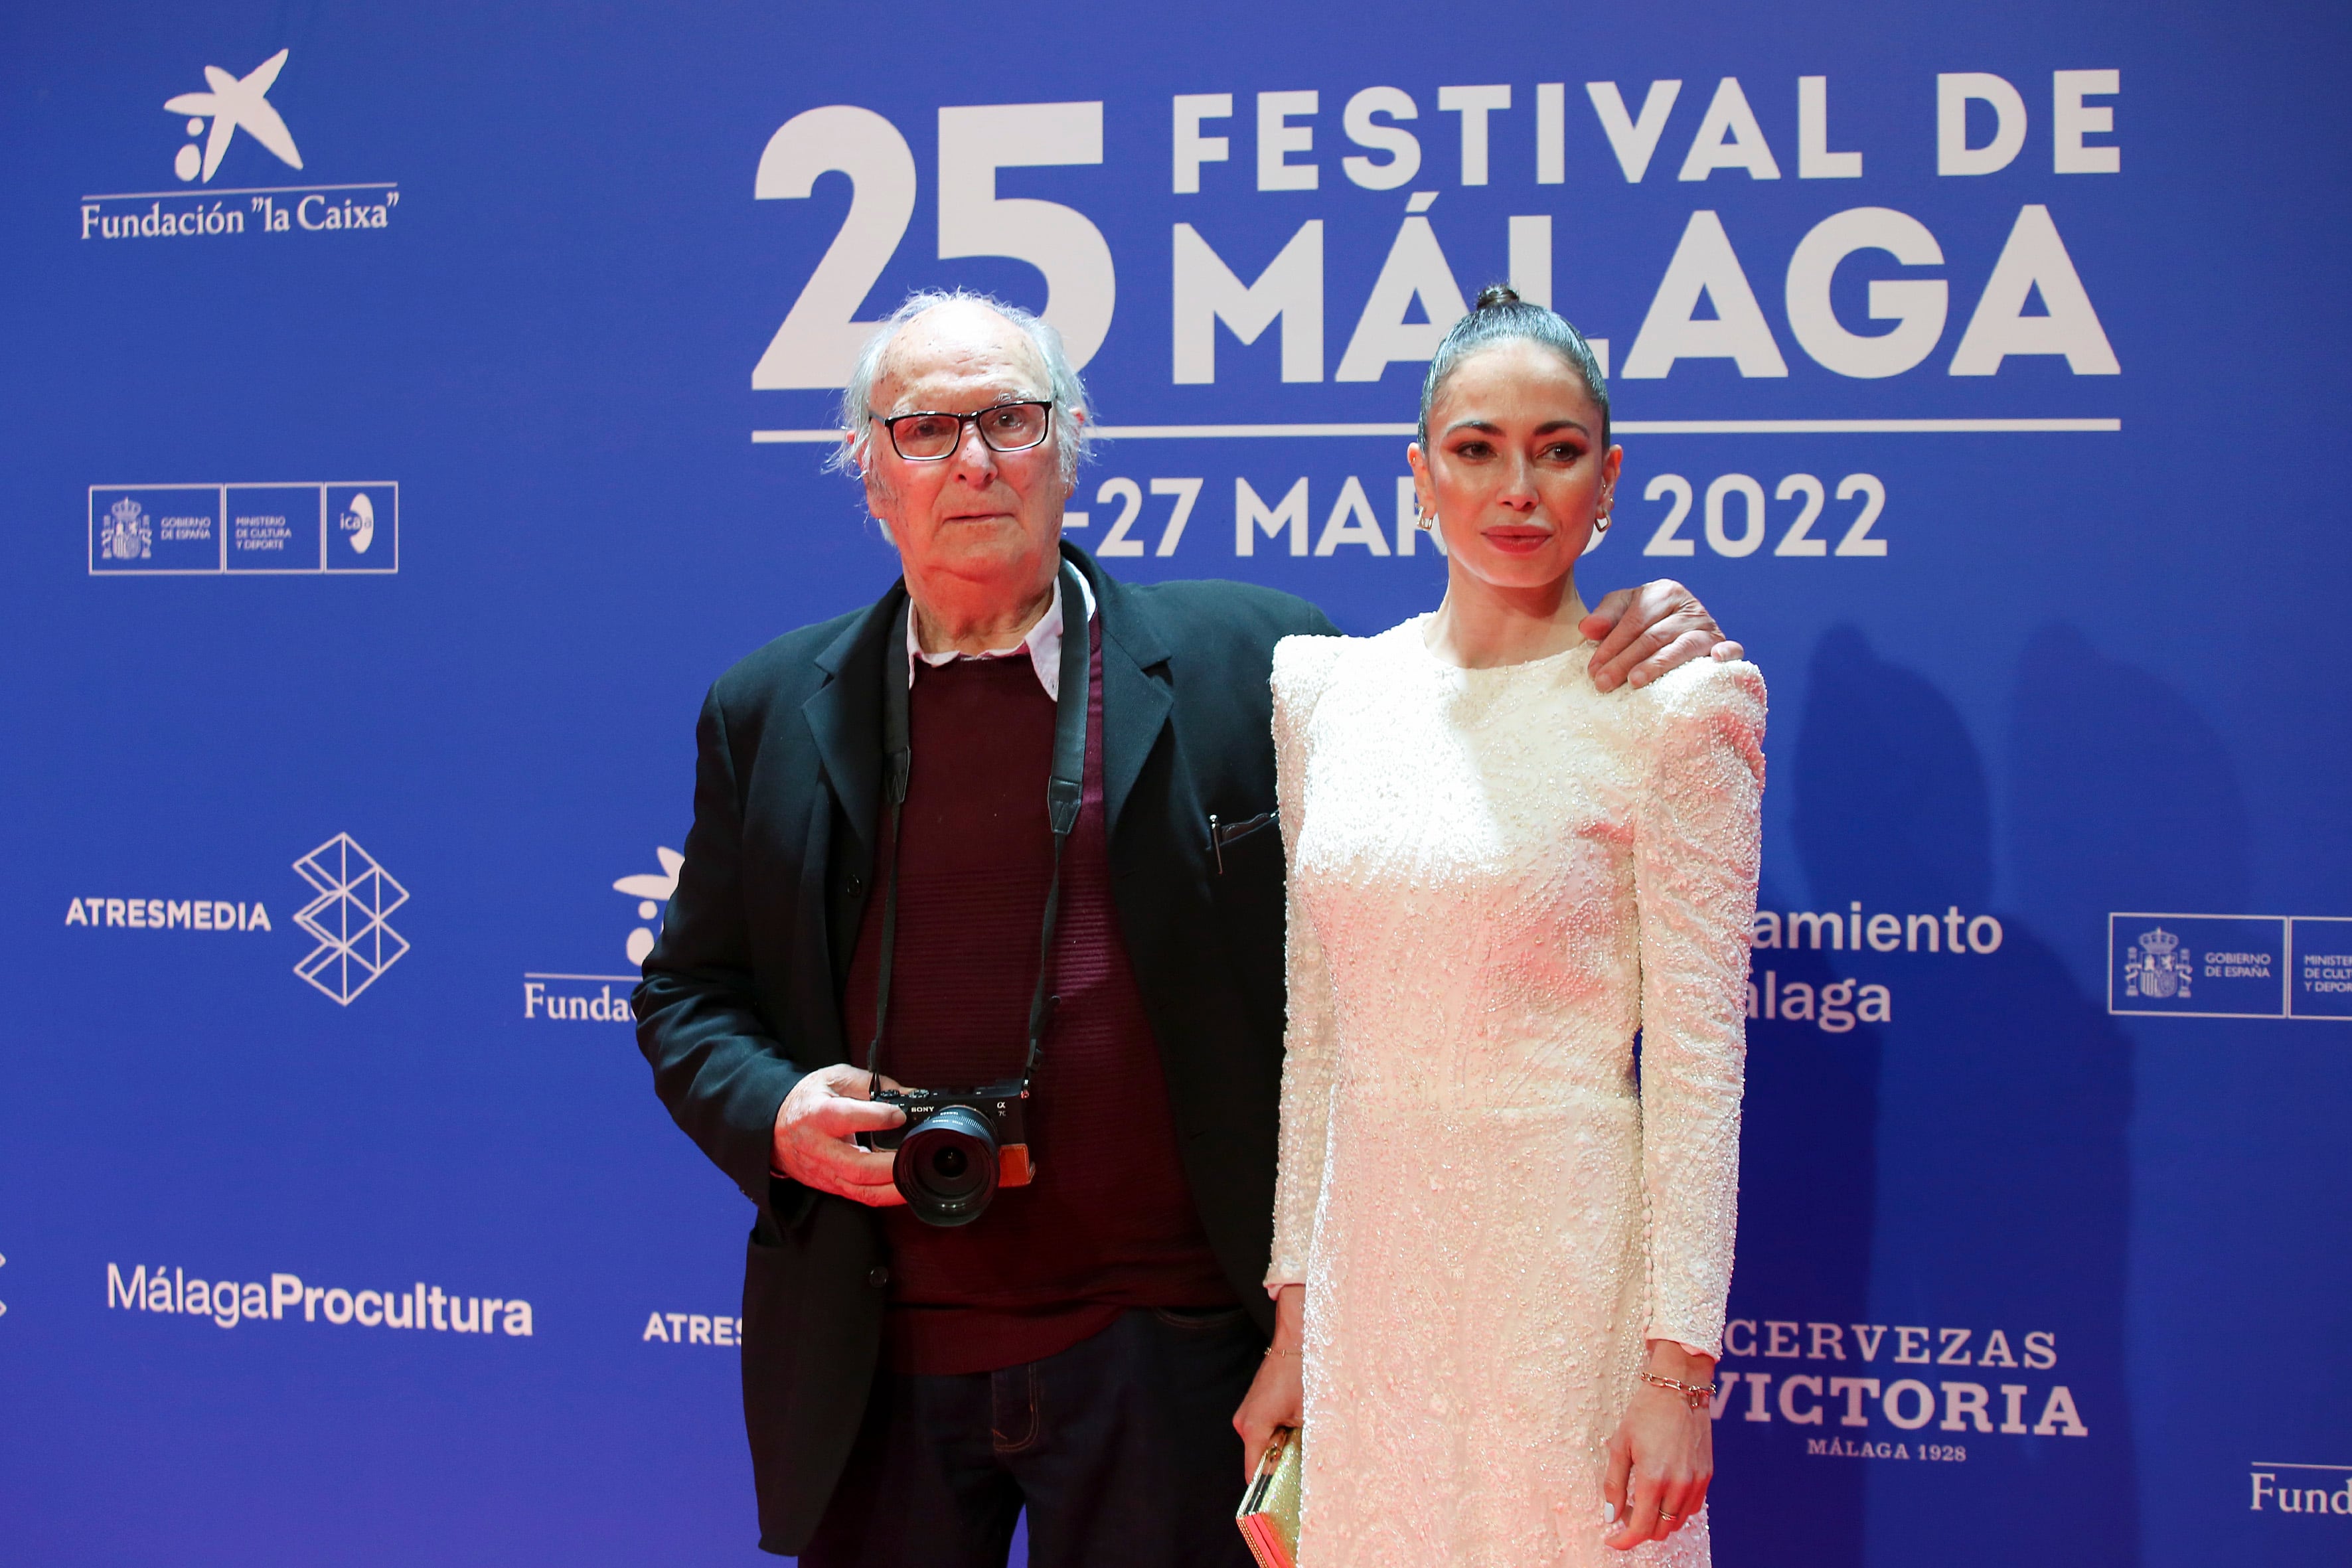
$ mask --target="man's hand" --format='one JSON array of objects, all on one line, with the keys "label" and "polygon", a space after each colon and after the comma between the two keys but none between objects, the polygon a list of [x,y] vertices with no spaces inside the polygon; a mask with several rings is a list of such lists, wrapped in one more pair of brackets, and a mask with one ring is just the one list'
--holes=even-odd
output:
[{"label": "man's hand", "polygon": [[1244,1484],[1254,1478],[1260,1460],[1278,1427],[1298,1428],[1303,1420],[1302,1336],[1304,1286],[1287,1284],[1276,1295],[1276,1326],[1274,1341],[1232,1423],[1244,1444]]},{"label": "man's hand", "polygon": [[[772,1131],[772,1169],[814,1190],[843,1196],[870,1206],[889,1206],[905,1203],[892,1180],[893,1153],[858,1149],[853,1140],[856,1133],[887,1130],[903,1123],[904,1112],[895,1106],[874,1104],[869,1098],[870,1075],[845,1063],[811,1072],[795,1085],[780,1106]],[[899,1086],[885,1076],[880,1087],[895,1091]]]},{"label": "man's hand", "polygon": [[1724,662],[1744,658],[1742,645],[1724,638],[1713,617],[1686,588],[1674,580],[1657,580],[1631,590],[1619,590],[1607,595],[1580,625],[1580,632],[1600,644],[1588,665],[1597,689],[1607,692],[1626,681],[1638,689],[1673,668],[1704,654]]}]

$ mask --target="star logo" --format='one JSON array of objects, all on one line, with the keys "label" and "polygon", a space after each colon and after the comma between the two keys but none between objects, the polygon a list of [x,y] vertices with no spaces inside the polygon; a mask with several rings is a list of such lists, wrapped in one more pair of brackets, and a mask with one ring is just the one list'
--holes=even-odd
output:
[{"label": "star logo", "polygon": [[240,79],[214,65],[203,69],[210,91],[183,93],[165,101],[165,111],[190,116],[187,130],[192,138],[203,133],[209,119],[211,131],[200,155],[193,142],[180,149],[173,168],[180,180],[209,182],[215,175],[237,130],[242,129],[284,163],[299,171],[304,164],[288,126],[266,98],[291,52],[283,48]]},{"label": "star logo", "polygon": [[676,892],[684,856],[666,847],[656,847],[656,856],[663,869],[659,874],[639,873],[618,879],[613,885],[615,890],[640,900],[636,913],[644,923],[631,931],[625,944],[629,963],[641,964],[656,942],[656,923],[662,914],[664,906]]},{"label": "star logo", "polygon": [[294,863],[293,868],[320,895],[295,914],[294,920],[320,944],[295,966],[295,973],[323,994],[346,1006],[409,950],[409,943],[384,922],[387,915],[408,900],[408,893],[347,834],[339,834]]}]

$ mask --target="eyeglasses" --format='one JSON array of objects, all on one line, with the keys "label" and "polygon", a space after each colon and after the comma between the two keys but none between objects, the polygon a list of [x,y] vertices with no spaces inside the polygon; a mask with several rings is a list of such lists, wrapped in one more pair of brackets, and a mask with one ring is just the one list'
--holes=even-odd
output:
[{"label": "eyeglasses", "polygon": [[1050,434],[1053,400],[1001,403],[971,414],[924,411],[887,417],[869,410],[869,418],[884,425],[899,457],[909,461],[945,460],[961,447],[965,425],[976,426],[985,446],[1000,454],[1026,450],[1041,445]]}]

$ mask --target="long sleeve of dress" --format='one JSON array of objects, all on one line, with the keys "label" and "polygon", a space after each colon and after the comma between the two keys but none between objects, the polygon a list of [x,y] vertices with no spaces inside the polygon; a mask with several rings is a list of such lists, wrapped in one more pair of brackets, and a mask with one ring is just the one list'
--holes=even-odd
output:
[{"label": "long sleeve of dress", "polygon": [[1661,679],[1652,765],[1638,810],[1634,851],[1641,975],[1643,1161],[1651,1307],[1646,1337],[1678,1341],[1713,1353],[1719,1351],[1736,1233],[1740,1104],[1743,1090],[1748,944],[1758,883],[1766,694],[1762,677],[1752,666],[1701,660]]},{"label": "long sleeve of dress", "polygon": [[1288,637],[1277,645],[1273,664],[1273,721],[1277,769],[1277,808],[1286,857],[1287,1007],[1272,1257],[1265,1282],[1269,1289],[1305,1281],[1326,1161],[1329,1096],[1335,1057],[1336,1025],[1330,976],[1310,918],[1302,906],[1297,872],[1307,764],[1307,729],[1342,640],[1329,637]]}]

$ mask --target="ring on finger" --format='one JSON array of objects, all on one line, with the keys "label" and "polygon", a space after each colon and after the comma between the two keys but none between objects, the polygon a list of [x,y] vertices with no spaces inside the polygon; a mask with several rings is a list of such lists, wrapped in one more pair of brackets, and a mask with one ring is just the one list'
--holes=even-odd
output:
[{"label": "ring on finger", "polygon": [[1671,1523],[1677,1521],[1679,1516],[1661,1507],[1657,1511],[1659,1519]]}]

